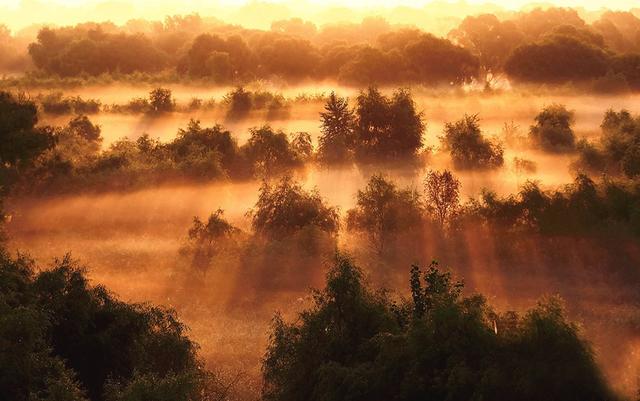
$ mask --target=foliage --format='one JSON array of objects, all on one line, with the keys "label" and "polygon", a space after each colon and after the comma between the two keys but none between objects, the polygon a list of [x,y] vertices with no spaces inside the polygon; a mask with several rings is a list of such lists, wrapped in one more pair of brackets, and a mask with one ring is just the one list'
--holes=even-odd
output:
[{"label": "foliage", "polygon": [[427,209],[435,218],[439,223],[441,227],[445,227],[455,216],[460,206],[459,196],[460,186],[459,180],[455,178],[451,172],[447,170],[441,172],[430,170],[424,180],[424,189]]},{"label": "foliage", "polygon": [[407,90],[402,89],[395,91],[391,99],[383,95],[376,87],[371,87],[365,92],[360,92],[357,101],[356,109],[355,138],[356,143],[355,148],[357,158],[362,161],[405,161],[414,158],[422,145],[422,135],[425,129],[422,113],[418,112],[411,95]]},{"label": "foliage", "polygon": [[640,175],[640,119],[631,115],[628,111],[624,110],[617,112],[608,109],[601,124],[602,135],[598,143],[590,143],[585,140],[580,142],[578,147],[579,153],[579,158],[575,165],[579,168],[597,172],[604,172],[616,175],[624,175],[630,178]]},{"label": "foliage", "polygon": [[299,132],[291,134],[290,147],[295,154],[298,159],[304,162],[310,161],[313,155],[313,146],[311,137],[308,132]]},{"label": "foliage", "polygon": [[339,228],[339,217],[337,209],[326,204],[317,191],[306,192],[296,181],[286,175],[275,184],[271,185],[265,181],[261,186],[258,199],[254,207],[250,212],[252,220],[252,226],[256,233],[262,234],[274,238],[291,235],[301,230],[311,228],[319,230],[332,235],[336,234]]},{"label": "foliage", "polygon": [[44,112],[51,114],[69,114],[73,113],[80,114],[95,114],[100,112],[101,102],[96,99],[83,99],[79,96],[73,97],[65,97],[62,92],[54,92],[37,98]]},{"label": "foliage", "polygon": [[318,156],[319,161],[325,164],[344,163],[351,161],[353,156],[354,140],[354,117],[352,112],[349,108],[348,99],[339,97],[332,91],[326,102],[324,109],[325,111],[320,113],[321,121],[321,136],[319,137]]},{"label": "foliage", "polygon": [[192,225],[188,233],[188,244],[180,252],[191,256],[191,267],[200,271],[206,273],[211,265],[212,259],[226,248],[232,238],[239,230],[225,220],[223,216],[224,212],[221,208],[212,213],[205,222],[201,221],[198,217],[194,217]]},{"label": "foliage", "polygon": [[500,21],[494,14],[484,14],[476,16],[468,16],[462,21],[458,27],[450,32],[448,36],[450,38],[479,57],[480,64],[488,71],[493,72],[501,71],[506,59],[516,47],[518,47],[524,40],[524,35],[513,21]]},{"label": "foliage", "polygon": [[234,120],[246,118],[251,110],[252,106],[252,101],[250,93],[246,91],[243,87],[238,87],[224,97],[223,102],[227,104],[229,108],[227,114],[227,118]]},{"label": "foliage", "polygon": [[0,168],[17,168],[29,166],[40,154],[54,145],[54,139],[51,130],[46,128],[35,128],[38,121],[36,104],[21,97],[16,97],[7,92],[0,92]]},{"label": "foliage", "polygon": [[571,127],[574,121],[574,112],[567,110],[565,106],[557,104],[553,104],[544,108],[535,118],[536,124],[530,127],[529,136],[532,143],[543,150],[555,152],[564,152],[573,150],[575,147],[575,136]]},{"label": "foliage", "polygon": [[292,168],[299,167],[301,163],[300,155],[292,147],[288,137],[283,131],[274,131],[269,125],[250,129],[250,137],[247,142],[241,149],[245,156],[255,175],[264,175],[268,176],[275,173],[286,171]]},{"label": "foliage", "polygon": [[559,302],[553,299],[542,303],[522,316],[512,312],[501,315],[493,313],[482,296],[462,297],[462,283],[454,281],[449,273],[442,272],[434,262],[425,272],[415,265],[411,272],[411,301],[394,302],[384,293],[374,292],[364,284],[362,273],[348,258],[339,255],[328,273],[325,289],[314,292],[314,305],[300,314],[296,322],[288,324],[278,315],[274,318],[270,340],[263,364],[263,398],[268,401],[305,400],[428,400],[510,399],[526,400],[555,399],[572,400],[595,399],[612,400],[616,399],[595,364],[590,346],[580,337],[576,326],[567,321]]},{"label": "foliage", "polygon": [[4,368],[0,372],[0,392],[14,401],[40,400],[99,401],[148,400],[151,394],[158,394],[151,386],[141,387],[141,381],[151,382],[166,392],[161,399],[193,401],[212,399],[216,394],[204,392],[210,388],[211,376],[202,366],[196,355],[197,347],[185,334],[186,329],[173,312],[154,306],[124,303],[118,300],[104,288],[90,286],[82,269],[68,257],[57,261],[52,268],[36,273],[37,269],[32,261],[24,257],[13,259],[3,253],[0,258],[0,321],[0,362]]},{"label": "foliage", "polygon": [[170,89],[162,88],[156,88],[149,93],[149,101],[150,111],[157,114],[160,113],[172,112],[175,108],[175,103],[172,97],[172,93]]},{"label": "foliage", "polygon": [[43,28],[38,34],[37,41],[29,45],[29,53],[35,65],[46,72],[64,77],[86,74],[96,76],[105,73],[131,73],[140,71],[149,72],[159,72],[166,64],[166,55],[161,51],[155,48],[149,39],[142,34],[108,33],[99,28],[95,29],[83,29],[78,27],[57,29]]},{"label": "foliage", "polygon": [[482,198],[467,205],[461,216],[462,219],[479,219],[498,229],[533,231],[548,235],[562,235],[579,234],[606,235],[619,234],[638,235],[640,218],[636,208],[640,205],[640,193],[637,185],[608,182],[598,185],[585,175],[578,175],[573,183],[560,190],[548,192],[543,191],[536,183],[528,182],[522,187],[518,195],[501,198],[491,192],[483,193]]},{"label": "foliage", "polygon": [[176,138],[167,146],[172,158],[179,168],[189,176],[209,179],[216,178],[222,175],[232,175],[243,174],[239,171],[242,162],[237,143],[229,131],[225,130],[220,124],[209,128],[203,128],[198,120],[190,120],[186,129],[180,129]]},{"label": "foliage", "polygon": [[481,132],[479,124],[479,119],[477,115],[465,115],[462,119],[454,123],[445,123],[444,134],[440,139],[444,149],[450,152],[453,161],[456,168],[463,169],[488,169],[501,167],[504,163],[502,146],[499,142],[486,139]]},{"label": "foliage", "polygon": [[358,190],[356,206],[347,212],[347,230],[364,233],[376,249],[382,250],[391,237],[399,233],[418,229],[423,221],[423,211],[419,195],[416,191],[409,189],[398,189],[394,183],[380,175],[374,175],[370,179],[365,190]]},{"label": "foliage", "polygon": [[609,61],[606,52],[598,47],[570,36],[562,35],[553,35],[540,42],[526,44],[516,48],[505,63],[505,70],[510,77],[518,80],[539,83],[553,83],[578,82],[604,76],[607,71]]}]

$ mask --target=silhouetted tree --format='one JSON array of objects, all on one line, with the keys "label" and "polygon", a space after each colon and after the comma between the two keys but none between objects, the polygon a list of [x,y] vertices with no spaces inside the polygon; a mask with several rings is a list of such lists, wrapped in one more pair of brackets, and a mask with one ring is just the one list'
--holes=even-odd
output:
[{"label": "silhouetted tree", "polygon": [[382,251],[386,243],[396,235],[414,230],[420,227],[422,220],[422,209],[419,195],[416,191],[408,189],[398,189],[394,183],[380,175],[373,175],[369,181],[366,188],[358,191],[356,206],[347,212],[347,229],[365,234],[376,249]]},{"label": "silhouetted tree", "polygon": [[304,161],[309,161],[313,155],[313,147],[311,137],[309,133],[305,132],[298,132],[294,134],[291,134],[291,139],[290,146],[292,150],[296,155],[299,160]]},{"label": "silhouetted tree", "polygon": [[228,106],[227,117],[228,119],[235,120],[246,118],[251,110],[252,104],[251,94],[242,87],[238,87],[226,95],[223,100]]},{"label": "silhouetted tree", "polygon": [[71,131],[76,135],[88,141],[93,142],[102,142],[101,129],[99,125],[94,125],[86,115],[80,115],[73,118],[67,125],[67,129]]},{"label": "silhouetted tree", "polygon": [[172,93],[170,89],[162,88],[156,88],[150,92],[149,97],[149,103],[152,113],[164,113],[173,111],[175,107],[175,103],[172,97]]},{"label": "silhouetted tree", "polygon": [[544,108],[535,118],[536,124],[530,127],[529,136],[534,145],[544,150],[557,152],[570,151],[575,148],[575,136],[571,127],[574,121],[574,113],[568,110],[562,105],[554,104]]},{"label": "silhouetted tree", "polygon": [[281,131],[274,131],[269,125],[250,129],[250,137],[245,145],[241,148],[253,170],[254,174],[261,175],[269,175],[275,173],[286,171],[301,165],[301,161],[292,147],[286,134]]},{"label": "silhouetted tree", "polygon": [[250,213],[252,220],[252,227],[258,233],[275,238],[294,234],[302,229],[317,229],[333,236],[339,230],[339,216],[336,208],[327,205],[316,190],[310,192],[306,191],[290,177],[285,176],[274,185],[264,182],[261,187],[258,199]]},{"label": "silhouetted tree", "polygon": [[330,164],[337,163],[345,163],[351,161],[353,156],[354,140],[353,132],[354,120],[353,114],[349,109],[348,100],[338,96],[332,91],[324,107],[325,111],[320,113],[321,119],[321,136],[319,137],[318,158],[322,163]]},{"label": "silhouetted tree", "polygon": [[128,304],[118,300],[103,287],[93,287],[89,285],[83,269],[67,257],[56,262],[51,269],[36,268],[34,262],[24,257],[13,259],[3,252],[0,256],[0,365],[0,393],[14,401],[48,400],[91,401],[119,401],[161,399],[202,401],[225,395],[220,380],[204,369],[196,354],[197,346],[185,334],[185,328],[173,311],[148,305]]},{"label": "silhouetted tree", "polygon": [[462,285],[433,263],[423,272],[417,265],[412,268],[410,281],[411,301],[394,302],[387,292],[370,290],[364,283],[362,272],[346,256],[338,255],[327,276],[325,289],[314,292],[314,305],[302,312],[294,323],[288,324],[279,316],[275,316],[263,368],[263,398],[268,401],[321,400],[419,400],[516,399],[530,401],[545,399],[579,400],[588,399],[616,400],[596,365],[590,347],[580,336],[576,325],[567,321],[559,301],[554,299],[541,303],[522,317],[513,312],[501,315],[492,311],[481,295],[462,297]]},{"label": "silhouetted tree", "polygon": [[459,195],[460,183],[449,170],[445,170],[441,172],[430,170],[427,175],[424,181],[424,188],[427,210],[429,210],[439,223],[441,227],[445,227],[456,214],[460,206]]},{"label": "silhouetted tree", "polygon": [[191,267],[192,267],[204,273],[208,271],[213,258],[227,247],[229,241],[239,230],[224,219],[222,209],[218,209],[213,213],[211,213],[206,222],[201,221],[198,217],[194,217],[192,225],[188,233],[189,242],[185,248],[181,249],[181,252],[191,257]]},{"label": "silhouetted tree", "polygon": [[54,145],[54,136],[50,129],[36,127],[38,120],[36,105],[32,102],[21,98],[17,98],[7,92],[0,92],[0,167],[17,167],[28,166],[40,154]]},{"label": "silhouetted tree", "polygon": [[489,168],[497,168],[502,166],[504,162],[503,157],[503,150],[502,146],[499,142],[486,139],[481,132],[479,124],[479,119],[477,115],[465,115],[462,119],[454,123],[445,123],[444,134],[440,139],[444,149],[450,152],[453,161],[456,168],[464,169]]},{"label": "silhouetted tree", "polygon": [[456,29],[452,30],[447,36],[460,45],[473,52],[479,59],[486,72],[497,73],[501,71],[505,61],[512,51],[524,41],[524,36],[517,26],[513,21],[500,21],[494,14],[485,14],[476,16],[467,16]]},{"label": "silhouetted tree", "polygon": [[392,99],[386,98],[377,88],[371,87],[365,92],[361,92],[357,98],[355,131],[356,149],[356,155],[359,160],[366,161],[378,160],[385,161],[398,161],[405,162],[412,159],[422,145],[422,136],[424,129],[424,124],[421,113],[416,110],[415,104],[409,92],[401,89],[394,93]]},{"label": "silhouetted tree", "polygon": [[553,35],[540,42],[525,44],[515,49],[506,62],[505,70],[510,77],[517,80],[541,83],[562,83],[571,81],[578,82],[604,76],[608,69],[608,56],[603,49],[570,36],[564,35]]}]

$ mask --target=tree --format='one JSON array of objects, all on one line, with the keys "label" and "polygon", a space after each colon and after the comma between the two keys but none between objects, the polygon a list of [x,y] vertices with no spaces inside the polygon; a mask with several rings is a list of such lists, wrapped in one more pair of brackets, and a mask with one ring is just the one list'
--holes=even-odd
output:
[{"label": "tree", "polygon": [[575,149],[575,136],[571,127],[574,121],[574,113],[566,109],[565,105],[554,104],[544,108],[535,118],[536,124],[530,127],[529,135],[530,139],[534,145],[546,151],[563,152],[570,151]]},{"label": "tree", "polygon": [[476,16],[467,16],[456,29],[453,30],[447,35],[458,44],[473,52],[479,59],[480,63],[487,73],[496,73],[500,72],[506,59],[513,50],[523,42],[524,36],[513,21],[500,21],[494,14],[485,14]]},{"label": "tree", "polygon": [[274,131],[269,125],[250,129],[250,137],[247,142],[241,149],[253,169],[254,174],[261,175],[268,175],[288,170],[301,165],[301,161],[298,157],[299,155],[292,148],[287,135],[281,131]]},{"label": "tree", "polygon": [[398,189],[394,183],[380,175],[374,175],[370,179],[365,190],[358,190],[356,206],[347,212],[347,228],[352,231],[364,233],[376,250],[382,251],[389,239],[400,234],[410,232],[420,227],[422,220],[422,210],[419,195],[416,191],[408,189]]},{"label": "tree", "polygon": [[570,36],[555,34],[539,42],[522,45],[514,50],[505,63],[505,71],[511,78],[521,81],[539,83],[552,83],[556,84],[568,82],[579,82],[604,76],[608,69],[608,56],[603,49]]},{"label": "tree", "polygon": [[361,161],[384,161],[405,162],[413,160],[422,144],[422,136],[424,129],[424,125],[422,113],[418,112],[411,95],[408,91],[402,89],[396,91],[391,99],[382,94],[376,87],[370,87],[366,92],[362,92],[357,96],[355,134],[355,149],[357,158]]},{"label": "tree", "polygon": [[21,97],[17,98],[7,92],[0,92],[0,166],[5,167],[22,167],[30,165],[36,157],[54,145],[54,137],[51,129],[43,128],[35,128],[38,121],[36,104]]},{"label": "tree", "polygon": [[212,259],[226,247],[228,242],[239,230],[224,219],[222,209],[218,209],[213,213],[211,213],[206,222],[201,221],[198,217],[194,217],[192,225],[188,233],[189,242],[186,247],[181,250],[182,253],[187,254],[192,257],[191,262],[192,267],[204,273],[208,272]]},{"label": "tree", "polygon": [[75,116],[68,124],[66,128],[76,135],[90,142],[100,143],[102,140],[101,133],[101,129],[99,125],[95,125],[91,122],[87,116],[83,115]]},{"label": "tree", "polygon": [[441,172],[430,170],[424,181],[424,189],[426,200],[427,209],[432,213],[442,227],[449,223],[451,219],[457,212],[460,206],[459,197],[460,184],[459,180],[455,178],[451,172],[447,170]]},{"label": "tree", "polygon": [[240,86],[236,88],[224,97],[223,102],[228,105],[227,118],[231,120],[237,120],[246,118],[251,110],[253,103],[250,93]]},{"label": "tree", "polygon": [[179,129],[177,136],[171,143],[166,146],[170,153],[171,158],[175,161],[180,169],[192,176],[200,176],[206,178],[214,178],[220,175],[235,175],[239,173],[241,156],[237,143],[230,132],[220,125],[215,125],[211,127],[202,127],[199,120],[190,120],[186,129]]},{"label": "tree", "polygon": [[411,272],[409,301],[396,300],[387,292],[374,290],[365,285],[362,271],[346,256],[338,255],[327,274],[325,288],[314,292],[313,305],[301,313],[293,323],[287,323],[279,316],[275,316],[263,367],[263,399],[270,401],[322,400],[326,401],[439,400],[503,399],[532,401],[544,399],[581,400],[617,400],[596,365],[589,345],[581,336],[575,324],[567,321],[560,302],[554,298],[542,302],[522,316],[514,312],[499,314],[493,311],[481,295],[462,296],[463,284],[433,262],[426,270],[414,265]]},{"label": "tree", "polygon": [[339,97],[332,91],[324,107],[325,111],[320,113],[321,119],[321,136],[319,137],[318,158],[321,162],[326,164],[343,163],[351,161],[353,156],[354,139],[353,134],[354,117],[352,112],[350,111],[347,99]]},{"label": "tree", "polygon": [[[209,400],[222,393],[215,385],[216,378],[204,368],[196,353],[197,347],[185,334],[185,328],[173,311],[149,305],[129,304],[118,300],[104,288],[90,286],[83,269],[68,257],[57,261],[51,269],[36,267],[34,262],[24,257],[13,259],[3,252],[0,256],[0,364],[4,367],[0,371],[0,393],[12,400],[19,401],[43,400],[94,401],[138,401],[156,399],[158,388],[163,390],[165,399],[199,401]],[[154,383],[145,387],[142,383]]]},{"label": "tree", "polygon": [[316,229],[331,235],[335,235],[339,228],[339,217],[337,209],[326,204],[317,191],[306,191],[296,182],[292,178],[285,176],[274,185],[264,182],[261,187],[258,199],[250,213],[252,220],[252,227],[258,233],[273,238],[280,238],[284,236],[290,236],[304,229]]},{"label": "tree", "polygon": [[296,155],[299,160],[303,161],[307,161],[311,159],[313,155],[313,148],[311,136],[308,132],[298,132],[291,135],[291,139],[290,146],[292,150]]},{"label": "tree", "polygon": [[172,97],[172,93],[170,89],[162,88],[156,88],[150,92],[149,97],[149,102],[151,109],[151,113],[161,113],[172,112],[175,107],[175,103]]},{"label": "tree", "polygon": [[479,123],[479,119],[477,115],[465,115],[462,119],[454,123],[445,123],[444,134],[440,139],[444,149],[449,151],[453,160],[455,167],[461,169],[488,169],[501,167],[504,162],[502,145],[498,142],[489,140],[484,137],[480,129]]}]

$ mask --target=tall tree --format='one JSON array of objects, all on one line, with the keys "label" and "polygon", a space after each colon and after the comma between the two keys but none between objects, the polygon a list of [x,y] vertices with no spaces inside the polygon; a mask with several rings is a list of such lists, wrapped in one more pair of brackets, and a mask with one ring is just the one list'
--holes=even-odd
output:
[{"label": "tall tree", "polygon": [[354,144],[353,131],[354,117],[352,112],[349,108],[348,99],[339,97],[332,91],[324,107],[325,111],[320,113],[321,119],[321,130],[322,134],[319,139],[318,157],[321,162],[329,164],[349,162],[353,156],[353,148]]},{"label": "tall tree", "polygon": [[433,215],[443,228],[451,219],[455,214],[460,206],[459,197],[460,182],[453,175],[450,171],[446,170],[441,172],[430,170],[425,179],[424,186],[427,208]]},{"label": "tall tree", "polygon": [[28,165],[40,154],[54,145],[53,131],[45,128],[35,128],[38,120],[36,105],[31,101],[13,95],[7,92],[0,92],[0,163],[1,167],[19,167]]}]

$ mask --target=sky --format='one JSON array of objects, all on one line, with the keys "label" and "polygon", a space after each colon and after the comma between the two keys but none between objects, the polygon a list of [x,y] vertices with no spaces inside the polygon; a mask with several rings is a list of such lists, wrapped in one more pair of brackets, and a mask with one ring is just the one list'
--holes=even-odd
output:
[{"label": "sky", "polygon": [[[382,6],[391,7],[401,5],[415,7],[419,7],[433,0],[311,0],[306,3],[330,4],[361,8],[375,6]],[[626,9],[636,7],[640,7],[640,2],[633,0],[546,0],[543,2],[559,6],[578,6],[589,9],[596,9],[605,7]],[[42,0],[43,3],[51,3],[74,7],[105,2],[102,0]],[[533,2],[530,0],[490,0],[490,2],[509,9],[516,9]],[[161,3],[167,3],[167,1],[149,0],[126,0],[121,3],[137,3],[142,5],[151,6]],[[19,7],[21,3],[28,3],[28,1],[20,0],[0,0],[0,5],[7,6],[14,8]],[[176,0],[172,2],[178,5],[187,5],[202,3],[212,3],[212,1],[186,0]],[[243,5],[251,0],[221,0],[216,3],[235,5]],[[487,0],[467,0],[468,3],[477,4],[487,3]],[[283,3],[288,2],[282,0],[271,0],[268,2]],[[289,2],[294,3],[297,1],[290,1]]]},{"label": "sky", "polygon": [[[456,0],[255,0],[0,0],[0,22],[15,32],[26,27],[36,24],[68,25],[84,21],[110,21],[121,24],[130,19],[139,18],[161,20],[168,15],[182,15],[196,12],[203,16],[214,16],[227,22],[236,23],[255,28],[268,28],[273,20],[299,17],[321,24],[332,22],[353,22],[365,16],[382,15],[393,23],[404,23],[416,25],[438,24],[438,18],[461,19],[466,15],[484,12],[509,11],[531,6],[532,1],[547,5],[580,7],[587,13],[603,8],[627,10],[640,6],[640,0],[464,0],[460,2]],[[420,12],[413,12],[412,8],[417,8]]]}]

